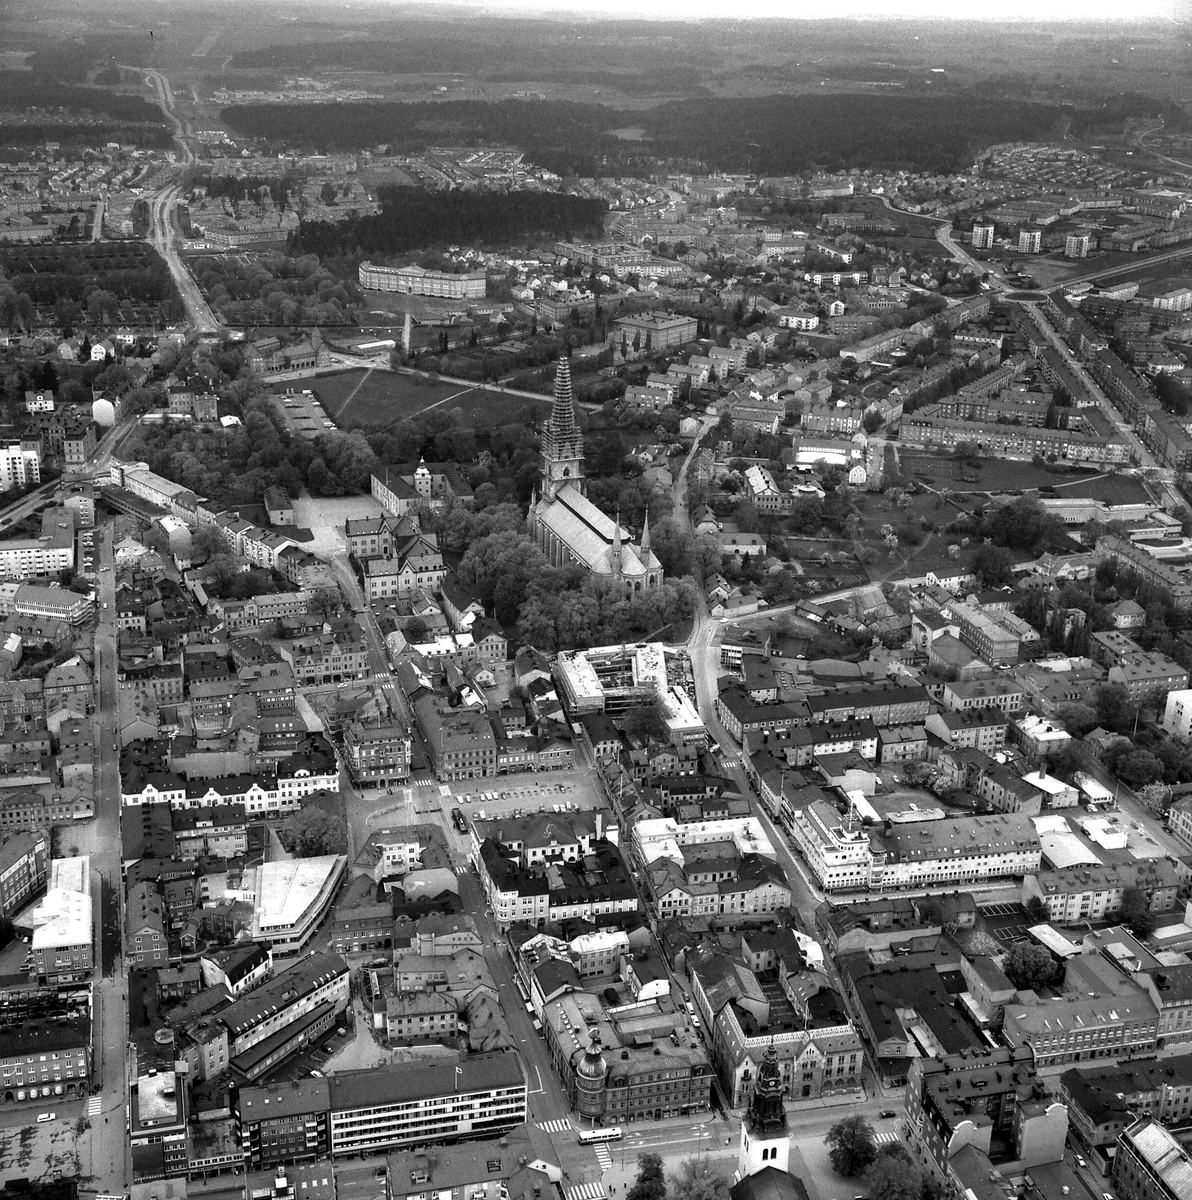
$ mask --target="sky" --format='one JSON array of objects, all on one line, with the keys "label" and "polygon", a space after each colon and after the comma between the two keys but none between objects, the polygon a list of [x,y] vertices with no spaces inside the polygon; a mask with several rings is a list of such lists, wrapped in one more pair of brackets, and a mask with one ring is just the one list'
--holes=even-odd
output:
[{"label": "sky", "polygon": [[759,18],[878,18],[1053,21],[1127,21],[1133,24],[1148,19],[1192,21],[1192,0],[1137,0],[1125,6],[1118,0],[984,0],[980,4],[967,0],[751,0],[742,6],[727,5],[721,0],[513,0],[497,5],[479,0],[446,0],[451,6],[473,8],[496,15],[571,12],[588,16],[635,16],[640,19]]}]

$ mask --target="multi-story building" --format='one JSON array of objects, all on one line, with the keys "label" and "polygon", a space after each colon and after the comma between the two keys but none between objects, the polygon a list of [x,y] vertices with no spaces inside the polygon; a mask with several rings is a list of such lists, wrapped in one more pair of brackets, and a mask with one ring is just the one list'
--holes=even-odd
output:
[{"label": "multi-story building", "polygon": [[1085,1154],[1096,1155],[1101,1162],[1111,1159],[1120,1134],[1143,1115],[1173,1127],[1184,1126],[1192,1114],[1192,1054],[1131,1062],[1125,1065],[1100,1066],[1066,1070],[1060,1078],[1059,1096],[1068,1105],[1071,1130]]},{"label": "multi-story building", "polygon": [[807,806],[790,806],[788,827],[792,839],[823,889],[828,892],[864,889],[868,886],[873,859],[870,847],[869,832],[857,822],[847,821],[835,808],[823,801],[814,801]]},{"label": "multi-story building", "polygon": [[46,885],[48,861],[48,845],[45,833],[18,831],[6,836],[0,846],[0,917],[11,917],[37,895]]},{"label": "multi-story building", "polygon": [[41,457],[39,448],[35,443],[27,446],[19,441],[0,445],[0,491],[26,487],[40,482],[40,469]]},{"label": "multi-story building", "polygon": [[998,620],[999,613],[989,612],[964,603],[949,604],[947,614],[958,627],[960,641],[991,666],[1012,666],[1017,662],[1021,638]]},{"label": "multi-story building", "polygon": [[0,1033],[0,1089],[8,1103],[38,1100],[43,1103],[53,1097],[73,1097],[89,1094],[90,1087],[92,1030],[90,1017],[63,1017],[53,1020],[30,1020],[10,1026]]},{"label": "multi-story building", "polygon": [[1175,608],[1192,608],[1192,580],[1167,562],[1151,555],[1146,549],[1123,537],[1108,535],[1097,540],[1096,557],[1098,562],[1112,561],[1123,578],[1134,578],[1150,584],[1164,595]]},{"label": "multi-story building", "polygon": [[410,731],[402,722],[391,719],[374,723],[353,720],[345,726],[343,740],[345,761],[354,782],[359,786],[382,786],[395,783],[403,783],[409,778],[411,749]]},{"label": "multi-story building", "polygon": [[1038,870],[1041,856],[1039,837],[1031,820],[1023,814],[1011,813],[894,826],[887,832],[871,834],[873,860],[868,882],[870,887],[919,887],[1002,878],[1020,878]]},{"label": "multi-story building", "polygon": [[924,723],[927,732],[935,735],[949,747],[955,749],[970,748],[979,750],[990,756],[1005,746],[1007,723],[1005,715],[995,708],[978,708],[963,711],[949,711],[931,714]]},{"label": "multi-story building", "polygon": [[1175,907],[1178,891],[1187,879],[1187,872],[1176,865],[1174,860],[1165,858],[1091,863],[1087,862],[1064,868],[1043,870],[1026,876],[1023,885],[1023,899],[1038,898],[1047,908],[1049,921],[1060,925],[1111,920],[1120,913],[1124,894],[1130,888],[1140,888],[1147,897],[1149,911],[1160,913],[1170,912]]},{"label": "multi-story building", "polygon": [[273,954],[295,954],[304,948],[330,906],[346,868],[346,855],[324,855],[285,861],[266,862],[255,868],[255,896],[252,926],[252,940],[271,946]]},{"label": "multi-story building", "polygon": [[622,317],[615,320],[609,334],[609,344],[619,348],[623,343],[632,349],[635,343],[640,351],[657,351],[694,341],[697,335],[697,323],[695,318],[681,314],[653,311]]},{"label": "multi-story building", "polygon": [[487,713],[475,710],[452,708],[442,696],[429,693],[414,702],[414,714],[436,776],[440,781],[493,777],[497,774],[497,745],[492,725]]},{"label": "multi-story building", "polygon": [[330,1109],[328,1080],[318,1078],[301,1078],[297,1080],[265,1086],[241,1088],[237,1094],[234,1110],[245,1165],[251,1169],[265,1168],[327,1157],[330,1151]]},{"label": "multi-story building", "polygon": [[943,686],[942,704],[948,711],[961,712],[989,708],[996,709],[1008,715],[1015,715],[1024,707],[1025,695],[1022,685],[1014,680],[988,679],[950,681]]},{"label": "multi-story building", "polygon": [[52,861],[48,891],[31,915],[33,930],[30,947],[33,964],[30,973],[41,983],[67,983],[85,978],[94,969],[94,934],[92,910],[90,860],[86,855]]},{"label": "multi-story building", "polygon": [[346,963],[335,954],[313,953],[298,961],[266,982],[246,993],[218,1013],[217,1020],[226,1028],[233,1066],[239,1056],[280,1033],[287,1036],[304,1020],[328,1008],[337,1017],[346,1009],[349,997],[349,973]]},{"label": "multi-story building", "polygon": [[1107,679],[1110,685],[1118,684],[1125,688],[1131,703],[1138,704],[1150,701],[1163,702],[1169,692],[1188,689],[1189,672],[1176,661],[1159,652],[1141,652],[1127,656],[1117,665],[1110,668]]},{"label": "multi-story building", "polygon": [[[0,540],[0,579],[28,579],[35,576],[56,574],[74,567],[75,558],[75,512],[70,509],[48,509],[42,515],[42,529],[38,537]],[[72,594],[75,600],[87,600],[82,595]]]},{"label": "multi-story building", "polygon": [[1031,1047],[1037,1067],[1099,1059],[1127,1057],[1153,1052],[1156,1044],[1159,1012],[1144,988],[1118,973],[1115,967],[1097,956],[1083,955],[1067,963],[1063,995],[1044,999],[1034,993],[1020,994],[1018,1000],[1006,1005],[1003,1021],[1003,1036],[1009,1045]]},{"label": "multi-story building", "polygon": [[624,1125],[630,1122],[706,1112],[710,1108],[714,1072],[686,1012],[661,1013],[654,1003],[645,1008],[653,1029],[641,1040],[626,1030],[619,1034],[616,1014],[609,1014],[595,995],[575,989],[548,1002],[542,1008],[543,1035],[551,1062],[566,1091],[570,1107],[589,1119]]},{"label": "multi-story building", "polygon": [[723,955],[700,955],[688,960],[693,1000],[702,1019],[709,1025],[715,1067],[725,1094],[734,1108],[746,1103],[764,1054],[771,1049],[778,1055],[783,1094],[793,1099],[829,1097],[860,1091],[865,1052],[857,1032],[836,993],[813,987],[805,974],[793,967],[800,962],[797,951],[788,956],[780,952],[777,979],[765,972],[761,981],[753,969]]},{"label": "multi-story building", "polygon": [[189,1104],[188,1080],[184,1069],[138,1068],[136,1076],[129,1081],[128,1133],[131,1146],[134,1180],[140,1182],[188,1175],[190,1166],[188,1126]]},{"label": "multi-story building", "polygon": [[1062,1161],[1068,1128],[1068,1116],[1065,1104],[1047,1097],[1027,1047],[977,1049],[948,1055],[915,1057],[909,1066],[905,1105],[909,1143],[922,1152],[922,1160],[936,1177],[946,1177],[950,1159],[964,1146],[981,1151],[987,1163],[1012,1162],[1026,1168]]},{"label": "multi-story building", "polygon": [[168,963],[169,955],[166,909],[160,889],[154,881],[143,881],[131,884],[127,891],[125,909],[125,935],[122,952],[128,964],[140,967],[164,966]]},{"label": "multi-story building", "polygon": [[1120,1200],[1182,1200],[1192,1194],[1192,1157],[1184,1146],[1161,1124],[1151,1118],[1141,1118],[1122,1131],[1114,1157],[1113,1180]]},{"label": "multi-story building", "polygon": [[483,270],[459,274],[429,270],[413,265],[402,267],[385,267],[365,261],[358,268],[359,285],[366,290],[420,295],[451,299],[482,298],[486,291],[486,274]]},{"label": "multi-story building", "polygon": [[360,1070],[339,1072],[329,1079],[331,1146],[332,1156],[373,1153],[459,1139],[496,1137],[527,1120],[527,1088],[518,1054],[512,1051],[468,1056],[453,1067],[437,1063],[406,1063],[383,1070]]}]

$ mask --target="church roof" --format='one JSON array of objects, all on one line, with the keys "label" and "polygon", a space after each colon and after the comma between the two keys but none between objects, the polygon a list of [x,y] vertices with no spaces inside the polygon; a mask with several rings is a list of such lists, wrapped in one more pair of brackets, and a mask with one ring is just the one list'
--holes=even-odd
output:
[{"label": "church roof", "polygon": [[742,1179],[730,1189],[731,1200],[808,1200],[808,1191],[799,1178],[772,1166],[766,1166],[759,1171]]},{"label": "church roof", "polygon": [[[612,574],[612,548],[618,525],[574,487],[565,486],[556,495],[554,500],[545,505],[539,517],[539,522],[563,542],[589,571],[599,574]],[[644,576],[648,570],[660,570],[660,564],[651,551],[646,551],[644,563],[636,547],[630,545],[630,533],[622,527],[620,531],[622,544],[621,575],[627,578]]]}]

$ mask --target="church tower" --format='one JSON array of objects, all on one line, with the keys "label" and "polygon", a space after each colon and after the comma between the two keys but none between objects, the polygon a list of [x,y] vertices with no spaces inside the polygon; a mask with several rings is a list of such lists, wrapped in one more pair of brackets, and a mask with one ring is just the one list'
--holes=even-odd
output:
[{"label": "church tower", "polygon": [[577,424],[571,382],[570,359],[562,354],[557,365],[552,411],[542,434],[542,449],[544,461],[543,499],[550,502],[564,486],[574,487],[582,494],[585,490],[583,470],[584,462],[583,439]]},{"label": "church tower", "polygon": [[757,1075],[748,1112],[742,1123],[737,1179],[745,1178],[771,1166],[783,1172],[789,1172],[790,1135],[785,1114],[782,1076],[775,1050],[772,1045],[765,1053]]}]

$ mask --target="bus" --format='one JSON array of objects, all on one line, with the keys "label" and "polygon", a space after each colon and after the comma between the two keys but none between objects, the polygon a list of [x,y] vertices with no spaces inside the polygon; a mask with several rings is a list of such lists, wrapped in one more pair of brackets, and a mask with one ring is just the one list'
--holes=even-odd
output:
[{"label": "bus", "polygon": [[599,1143],[620,1140],[624,1136],[621,1127],[606,1127],[579,1131],[578,1139],[581,1144]]}]

